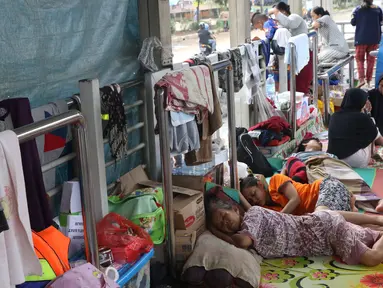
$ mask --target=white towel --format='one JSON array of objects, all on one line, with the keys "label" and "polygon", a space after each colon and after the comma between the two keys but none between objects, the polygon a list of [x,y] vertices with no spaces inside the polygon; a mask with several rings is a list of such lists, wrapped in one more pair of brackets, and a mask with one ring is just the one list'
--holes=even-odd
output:
[{"label": "white towel", "polygon": [[288,29],[284,28],[278,28],[275,33],[273,40],[275,40],[277,43],[279,47],[281,47],[285,48],[288,46],[289,40],[292,37],[291,34]]},{"label": "white towel", "polygon": [[[289,39],[289,43],[291,43],[295,44],[296,50],[295,64],[296,64],[295,74],[298,75],[303,68],[308,64],[310,59],[309,48],[309,39],[307,34],[300,34],[300,35],[292,37]],[[290,45],[288,45],[285,50],[285,62],[286,64],[290,64]]]},{"label": "white towel", "polygon": [[8,288],[25,282],[25,276],[32,275],[41,275],[42,271],[40,263],[34,251],[27,202],[20,150],[19,142],[16,135],[13,131],[8,130],[0,133],[0,167],[2,167],[0,171],[0,202],[3,206],[5,215],[9,226],[9,230],[0,233],[0,279],[2,288]]}]

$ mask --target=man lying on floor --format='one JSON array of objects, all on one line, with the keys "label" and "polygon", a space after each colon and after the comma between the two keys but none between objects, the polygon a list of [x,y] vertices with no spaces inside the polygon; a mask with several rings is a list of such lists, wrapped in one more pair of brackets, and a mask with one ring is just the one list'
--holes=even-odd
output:
[{"label": "man lying on floor", "polygon": [[206,222],[210,231],[219,238],[240,248],[247,249],[252,248],[256,250],[258,254],[264,258],[327,256],[337,255],[346,263],[350,265],[362,264],[368,266],[378,266],[383,260],[383,233],[358,226],[367,224],[378,225],[383,225],[382,217],[349,212],[330,211],[322,210],[303,216],[295,216],[255,206],[244,212],[238,204],[229,199],[225,200],[217,196],[224,194],[222,187],[217,186],[206,192],[205,199]]}]

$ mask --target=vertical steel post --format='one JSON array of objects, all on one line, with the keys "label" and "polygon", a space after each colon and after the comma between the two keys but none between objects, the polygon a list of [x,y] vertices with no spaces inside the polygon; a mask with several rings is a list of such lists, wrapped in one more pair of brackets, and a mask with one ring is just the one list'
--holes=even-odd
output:
[{"label": "vertical steel post", "polygon": [[312,52],[313,58],[313,103],[315,107],[318,107],[318,34],[316,34],[316,35],[312,37],[312,48],[313,54]]},{"label": "vertical steel post", "polygon": [[234,78],[232,66],[226,67],[227,91],[228,118],[229,143],[230,151],[230,165],[231,163],[230,175],[231,187],[238,190],[239,188],[239,182],[237,164],[237,159],[236,136],[235,112],[234,88]]},{"label": "vertical steel post", "polygon": [[169,142],[168,133],[169,130],[168,123],[169,112],[165,110],[164,103],[164,93],[163,89],[158,89],[156,92],[156,104],[158,112],[160,149],[161,156],[162,174],[163,191],[165,198],[166,215],[167,233],[167,249],[171,272],[174,277],[176,276],[175,239],[175,230],[173,210],[173,192],[171,159]]},{"label": "vertical steel post", "polygon": [[324,110],[325,116],[324,114],[325,125],[329,125],[330,118],[330,108],[329,89],[329,77],[324,77],[326,78],[322,79],[323,87],[323,94]]},{"label": "vertical steel post", "polygon": [[289,43],[290,47],[290,107],[290,123],[292,130],[292,136],[294,140],[296,136],[296,122],[297,124],[296,117],[296,49],[295,44],[291,43]]}]

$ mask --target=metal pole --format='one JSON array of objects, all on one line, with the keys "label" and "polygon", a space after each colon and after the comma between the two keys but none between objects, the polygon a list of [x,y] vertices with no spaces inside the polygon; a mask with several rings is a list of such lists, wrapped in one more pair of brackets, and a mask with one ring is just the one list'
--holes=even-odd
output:
[{"label": "metal pole", "polygon": [[328,125],[330,120],[329,118],[330,114],[329,101],[329,78],[327,77],[323,79],[322,78],[323,84],[323,95],[324,109],[324,113],[325,125]]},{"label": "metal pole", "polygon": [[313,53],[312,52],[313,58],[313,103],[315,107],[318,107],[318,36],[316,33],[316,35],[312,37]]},{"label": "metal pole", "polygon": [[84,224],[84,228],[85,247],[87,252],[87,260],[97,267],[99,267],[99,263],[98,248],[96,234],[96,227],[95,218],[91,216],[93,213],[92,190],[90,186],[91,181],[87,165],[88,158],[87,151],[87,145],[85,133],[85,120],[82,114],[78,111],[74,110],[70,110],[70,111],[24,126],[14,130],[19,140],[20,144],[36,138],[37,137],[60,128],[73,124],[78,123],[77,129],[79,150],[78,150],[80,161],[82,177],[82,199]]},{"label": "metal pole", "polygon": [[165,110],[164,105],[164,93],[163,89],[158,89],[156,92],[156,100],[157,100],[156,104],[158,111],[159,131],[160,147],[162,170],[162,180],[163,190],[165,197],[166,216],[167,230],[167,243],[168,255],[171,267],[171,272],[174,277],[176,276],[175,239],[175,229],[173,213],[173,206],[172,173],[170,158],[171,158],[168,134],[168,122],[169,112]]},{"label": "metal pole", "polygon": [[85,243],[89,243],[86,248],[87,258],[94,266],[98,268],[100,267],[99,262],[97,235],[95,219],[96,219],[94,205],[94,201],[92,193],[93,191],[91,177],[91,173],[89,173],[88,160],[90,156],[87,147],[87,137],[85,121],[81,121],[76,125],[77,149],[78,153],[77,154],[79,161],[81,169],[81,179],[82,189],[85,193],[82,193],[82,199],[84,230],[88,233],[84,233]]},{"label": "metal pole", "polygon": [[238,190],[239,188],[239,182],[237,164],[237,156],[236,137],[235,114],[234,86],[234,76],[232,66],[230,66],[226,69],[227,85],[227,95],[228,117],[228,124],[230,153],[229,157],[231,166],[230,175],[231,187]]},{"label": "metal pole", "polygon": [[292,130],[292,136],[294,140],[296,136],[296,49],[295,44],[291,43],[290,44],[290,107],[290,123]]},{"label": "metal pole", "polygon": [[354,86],[354,57],[352,57],[352,59],[349,64],[349,74],[350,88],[353,88]]}]

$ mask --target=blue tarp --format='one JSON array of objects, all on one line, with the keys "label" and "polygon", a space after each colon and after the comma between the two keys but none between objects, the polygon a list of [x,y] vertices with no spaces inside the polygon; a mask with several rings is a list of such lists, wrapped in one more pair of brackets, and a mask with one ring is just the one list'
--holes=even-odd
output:
[{"label": "blue tarp", "polygon": [[56,99],[68,97],[78,92],[78,81],[85,78],[98,78],[101,84],[116,83],[129,80],[137,77],[139,66],[137,59],[139,51],[139,28],[137,0],[115,0],[111,1],[95,0],[0,0],[0,100],[9,97],[29,97],[33,107],[39,106]]}]

